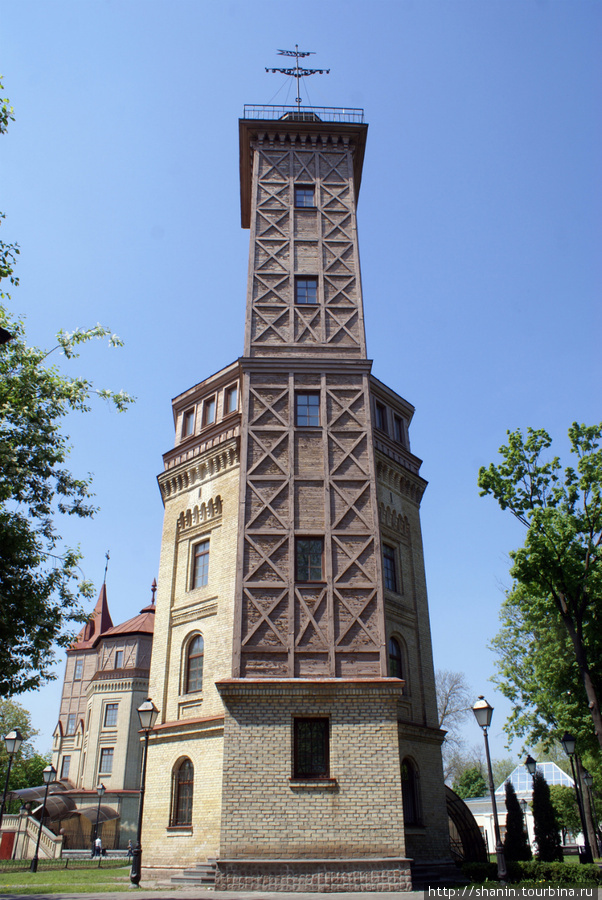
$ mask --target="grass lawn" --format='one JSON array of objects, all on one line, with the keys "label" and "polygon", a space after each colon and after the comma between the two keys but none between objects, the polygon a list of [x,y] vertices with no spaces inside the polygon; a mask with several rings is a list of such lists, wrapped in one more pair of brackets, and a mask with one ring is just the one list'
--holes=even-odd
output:
[{"label": "grass lawn", "polygon": [[40,869],[34,874],[28,871],[12,871],[0,870],[0,894],[8,892],[12,893],[27,894],[43,893],[47,894],[60,893],[121,891],[129,891],[129,865],[116,868],[82,868]]}]

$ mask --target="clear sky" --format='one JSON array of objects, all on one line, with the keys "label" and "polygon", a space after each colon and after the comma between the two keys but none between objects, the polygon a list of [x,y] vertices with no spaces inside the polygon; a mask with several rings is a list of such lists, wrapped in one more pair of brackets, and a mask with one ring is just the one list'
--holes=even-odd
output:
[{"label": "clear sky", "polygon": [[[510,707],[489,682],[495,659],[486,646],[495,634],[508,571],[508,551],[522,542],[522,528],[477,491],[477,468],[492,461],[508,429],[546,426],[564,451],[571,421],[596,422],[600,417],[602,6],[598,0],[303,0],[5,0],[1,4],[0,67],[17,119],[0,143],[4,240],[19,240],[21,286],[13,292],[14,308],[27,316],[30,340],[51,347],[53,333],[102,322],[124,337],[125,349],[89,348],[68,371],[92,376],[101,387],[125,388],[139,398],[131,412],[121,417],[99,403],[91,415],[70,419],[73,471],[93,473],[100,512],[94,522],[66,523],[62,532],[86,554],[82,570],[99,588],[109,549],[108,595],[114,622],[126,620],[148,602],[158,564],[163,509],[155,478],[174,439],[170,399],[242,354],[249,233],[240,229],[237,122],[245,103],[294,102],[294,85],[264,69],[281,63],[276,48],[315,50],[311,63],[332,72],[306,80],[304,100],[316,105],[364,107],[370,127],[358,209],[367,341],[374,374],[417,407],[410,438],[429,482],[422,513],[435,666],[464,672],[471,685],[494,705],[493,755],[504,755],[501,727]],[[45,751],[58,716],[60,682],[18,699],[32,712]],[[481,741],[475,726],[466,731],[469,744]]]}]

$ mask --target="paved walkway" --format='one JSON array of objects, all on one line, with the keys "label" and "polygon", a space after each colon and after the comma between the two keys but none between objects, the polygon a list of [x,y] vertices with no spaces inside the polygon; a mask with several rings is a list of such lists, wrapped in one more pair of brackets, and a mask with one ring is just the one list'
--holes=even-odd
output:
[{"label": "paved walkway", "polygon": [[102,892],[47,894],[49,893],[29,894],[1,893],[0,897],[4,900],[21,900],[26,896],[30,900],[123,900],[126,894],[139,900],[329,900],[329,898],[340,898],[340,900],[403,900],[422,900],[424,892],[337,892],[321,893],[281,892],[215,892],[191,887],[186,889],[172,890],[168,888],[161,890],[132,889],[128,892]]}]

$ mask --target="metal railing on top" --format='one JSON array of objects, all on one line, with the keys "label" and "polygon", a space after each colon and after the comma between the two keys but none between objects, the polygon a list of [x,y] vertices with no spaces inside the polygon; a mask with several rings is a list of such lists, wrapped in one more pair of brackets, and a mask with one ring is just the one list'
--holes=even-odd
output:
[{"label": "metal railing on top", "polygon": [[316,107],[301,106],[299,109],[296,105],[288,106],[260,105],[245,105],[243,119],[274,120],[280,120],[284,119],[292,121],[310,122],[315,121],[346,123],[364,123],[364,109],[354,108]]}]

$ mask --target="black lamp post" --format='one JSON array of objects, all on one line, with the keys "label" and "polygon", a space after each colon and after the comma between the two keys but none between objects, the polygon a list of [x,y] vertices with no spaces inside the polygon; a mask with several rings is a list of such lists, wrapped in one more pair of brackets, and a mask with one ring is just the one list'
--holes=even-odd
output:
[{"label": "black lamp post", "polygon": [[96,788],[96,791],[98,795],[98,801],[97,814],[95,828],[92,843],[91,856],[94,857],[95,853],[96,840],[99,834],[99,825],[101,802],[106,789],[105,784],[99,783]]},{"label": "black lamp post", "polygon": [[133,853],[130,880],[132,885],[138,886],[141,878],[141,857],[142,853],[141,842],[142,819],[143,813],[146,773],[149,733],[153,728],[159,712],[149,697],[141,705],[137,710],[140,722],[141,729],[144,733],[144,740],[138,816],[136,844]]},{"label": "black lamp post", "polygon": [[600,855],[599,850],[599,835],[597,814],[592,790],[593,784],[593,775],[588,771],[583,768],[583,780],[588,790],[588,795],[590,807],[592,814],[594,829],[594,836],[598,845],[596,849],[598,850],[598,855]]},{"label": "black lamp post", "polygon": [[8,764],[2,800],[0,807],[0,828],[1,828],[8,789],[9,781],[13,758],[18,751],[23,741],[23,737],[17,728],[5,735],[4,740],[8,756]]},{"label": "black lamp post", "polygon": [[528,803],[524,798],[520,800],[520,806],[522,811],[523,817],[523,828],[528,840],[529,844],[530,844],[528,824],[527,821],[527,817]]},{"label": "black lamp post", "polygon": [[43,778],[45,786],[45,791],[43,805],[40,819],[37,842],[34,856],[31,861],[30,870],[33,873],[37,872],[38,864],[40,842],[44,816],[50,784],[55,781],[56,771],[52,765],[48,765],[43,771]]},{"label": "black lamp post", "polygon": [[574,783],[575,790],[580,816],[585,846],[584,852],[580,856],[580,860],[584,863],[593,863],[593,856],[589,840],[582,799],[580,792],[573,758],[575,754],[576,744],[576,739],[566,731],[561,741],[564,751],[569,756]]},{"label": "black lamp post", "polygon": [[529,774],[530,774],[533,778],[536,772],[537,764],[535,760],[529,755],[528,755],[525,761],[525,765]]},{"label": "black lamp post", "polygon": [[488,739],[488,734],[487,730],[491,722],[493,709],[481,695],[473,707],[473,712],[478,724],[483,729],[488,773],[489,786],[494,820],[498,874],[500,882],[505,882],[507,875],[507,870],[505,857],[500,832],[492,770]]}]

